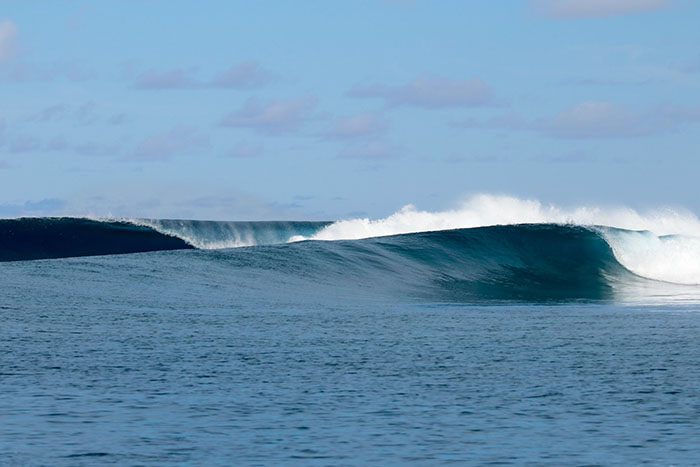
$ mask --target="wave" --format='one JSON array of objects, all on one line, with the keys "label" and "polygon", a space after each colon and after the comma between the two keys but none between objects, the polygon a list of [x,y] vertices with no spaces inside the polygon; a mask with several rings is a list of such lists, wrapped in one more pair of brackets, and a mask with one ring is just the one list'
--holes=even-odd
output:
[{"label": "wave", "polygon": [[63,217],[59,218],[34,218],[0,219],[0,261],[13,261],[117,254],[184,249],[218,249],[257,245],[284,243],[292,236],[311,235],[329,224],[328,222],[223,222],[188,220],[96,219]]},{"label": "wave", "polygon": [[[509,197],[480,195],[470,199],[457,209],[438,212],[419,211],[410,205],[383,219],[351,219],[332,222],[232,222],[180,220],[56,218],[29,218],[0,220],[0,261],[24,260],[182,249],[219,249],[280,244],[305,240],[321,240],[344,241],[366,246],[371,243],[357,240],[410,234],[422,238],[422,232],[442,232],[436,238],[449,243],[449,232],[459,231],[464,243],[450,253],[455,256],[480,255],[484,263],[463,264],[459,267],[477,270],[487,263],[517,269],[523,278],[543,271],[538,257],[525,252],[537,251],[544,257],[564,255],[560,261],[579,262],[589,261],[576,248],[591,254],[586,245],[594,241],[609,254],[617,266],[638,276],[658,281],[689,285],[700,284],[700,221],[690,212],[666,209],[641,213],[628,208],[581,207],[570,209]],[[552,241],[553,230],[557,239],[569,238],[567,245],[580,245],[564,250],[546,250],[544,240]],[[485,243],[481,227],[500,227],[489,231],[489,242]],[[434,252],[445,247],[433,241],[430,247]],[[577,232],[576,241],[570,239],[572,232]],[[304,241],[306,249],[317,250]],[[596,258],[601,259],[603,250],[599,249]],[[561,268],[558,273],[566,276],[567,272]]]},{"label": "wave", "polygon": [[700,284],[700,220],[689,211],[667,208],[654,210],[642,213],[627,207],[611,208],[584,206],[567,209],[554,205],[547,205],[535,200],[524,200],[508,196],[478,195],[467,200],[457,209],[436,212],[422,211],[409,204],[388,217],[374,220],[367,218],[341,220],[328,225],[311,236],[298,236],[290,239],[294,241],[309,240],[349,240],[419,232],[448,230],[500,225],[535,224],[553,224],[589,227],[600,233],[611,248],[616,259],[625,267],[636,274],[654,280],[693,285]]},{"label": "wave", "polygon": [[205,261],[213,261],[229,271],[244,270],[248,274],[235,274],[239,283],[247,277],[255,277],[253,287],[261,282],[274,284],[292,295],[308,290],[308,284],[314,284],[314,289],[339,299],[345,296],[354,298],[388,295],[394,299],[422,298],[432,302],[470,303],[499,302],[543,302],[576,300],[595,301],[613,301],[625,296],[648,297],[661,293],[680,297],[678,287],[643,279],[629,271],[618,262],[611,248],[600,231],[586,227],[552,224],[519,224],[414,233],[354,240],[324,241],[310,241],[271,246],[212,252],[203,252]]},{"label": "wave", "polygon": [[143,252],[161,250],[191,249],[195,247],[180,238],[161,234],[153,229],[127,222],[115,221],[100,221],[83,218],[20,218],[20,219],[0,219],[0,261],[13,261],[70,257]]}]

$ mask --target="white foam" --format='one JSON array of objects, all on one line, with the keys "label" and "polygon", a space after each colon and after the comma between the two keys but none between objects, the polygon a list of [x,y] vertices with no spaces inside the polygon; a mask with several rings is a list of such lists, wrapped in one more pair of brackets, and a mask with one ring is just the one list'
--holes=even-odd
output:
[{"label": "white foam", "polygon": [[604,237],[611,247],[617,260],[629,270],[643,277],[680,284],[693,285],[700,285],[700,237],[693,237],[680,235],[666,236],[659,237],[648,231],[635,231],[602,229]]},{"label": "white foam", "polygon": [[290,241],[310,239],[327,240],[356,239],[416,232],[526,223],[550,223],[589,226],[606,226],[640,232],[622,232],[618,234],[609,229],[602,231],[618,261],[632,272],[647,278],[684,284],[700,284],[700,220],[689,211],[667,208],[639,212],[631,208],[586,206],[567,208],[532,200],[524,200],[509,196],[477,195],[468,199],[456,209],[433,212],[419,210],[409,204],[386,218],[373,220],[366,218],[340,220],[324,228],[311,237],[292,237]]},{"label": "white foam", "polygon": [[256,245],[256,241],[252,232],[242,232],[235,228],[231,224],[223,222],[213,224],[216,228],[215,232],[204,232],[201,228],[196,228],[192,222],[188,221],[169,221],[166,223],[162,221],[150,219],[136,219],[130,218],[120,220],[137,225],[151,228],[165,235],[179,238],[198,249],[219,249],[244,247]]}]

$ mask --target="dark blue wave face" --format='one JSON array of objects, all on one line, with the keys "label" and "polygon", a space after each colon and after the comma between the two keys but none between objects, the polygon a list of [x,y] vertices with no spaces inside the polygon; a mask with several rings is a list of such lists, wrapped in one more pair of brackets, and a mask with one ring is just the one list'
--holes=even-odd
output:
[{"label": "dark blue wave face", "polygon": [[104,222],[78,218],[21,218],[23,219],[0,219],[0,261],[13,261],[131,253],[164,250],[189,249],[194,248],[182,239],[161,234],[151,228],[140,226],[125,222]]},{"label": "dark blue wave face", "polygon": [[226,222],[179,220],[144,220],[137,223],[124,221],[100,221],[81,218],[22,218],[18,219],[0,219],[0,261],[14,261],[117,254],[198,248],[212,248],[283,243],[293,236],[310,236],[328,224],[328,222]]}]

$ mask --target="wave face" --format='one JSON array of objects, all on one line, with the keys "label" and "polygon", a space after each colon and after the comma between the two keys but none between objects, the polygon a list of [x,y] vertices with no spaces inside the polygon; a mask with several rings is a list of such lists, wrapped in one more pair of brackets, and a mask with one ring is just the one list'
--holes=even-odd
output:
[{"label": "wave face", "polygon": [[536,200],[524,200],[508,196],[478,195],[467,200],[456,209],[436,212],[422,211],[410,205],[385,218],[373,220],[365,218],[341,220],[324,227],[312,236],[296,238],[292,240],[326,240],[359,239],[415,232],[471,228],[499,225],[530,224],[554,224],[590,227],[599,232],[610,246],[617,260],[626,268],[638,275],[653,280],[690,285],[700,284],[700,220],[691,212],[670,208],[640,212],[626,207],[610,208],[587,206],[568,208],[543,204]]},{"label": "wave face", "polygon": [[18,219],[0,219],[0,261],[12,261],[117,254],[184,249],[217,249],[280,243],[284,243],[291,237],[302,235],[311,235],[329,224],[328,222],[225,222],[178,220],[156,220],[138,219],[102,220],[82,218],[22,218]]},{"label": "wave face", "polygon": [[150,228],[126,222],[112,221],[99,221],[81,218],[20,218],[22,219],[0,219],[0,261],[12,261],[117,254],[164,250],[193,249],[192,245],[179,238],[162,234]]},{"label": "wave face", "polygon": [[351,284],[360,290],[394,289],[436,300],[450,302],[479,302],[485,300],[529,301],[566,300],[572,299],[599,300],[613,299],[617,286],[636,281],[636,277],[620,265],[607,242],[599,232],[583,227],[548,224],[529,224],[523,225],[497,226],[406,234],[351,241],[321,242],[313,241],[254,251],[229,251],[230,260],[258,263],[255,257],[264,257],[263,263],[274,265],[275,270],[287,270],[309,275],[317,282]]}]

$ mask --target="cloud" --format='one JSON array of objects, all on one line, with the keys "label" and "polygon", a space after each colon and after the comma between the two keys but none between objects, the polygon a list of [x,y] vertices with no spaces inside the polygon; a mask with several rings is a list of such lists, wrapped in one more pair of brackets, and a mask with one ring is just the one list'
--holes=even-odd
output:
[{"label": "cloud", "polygon": [[375,113],[364,113],[356,115],[338,119],[323,135],[330,139],[338,139],[353,138],[376,135],[382,133],[387,129],[388,125],[384,117]]},{"label": "cloud", "polygon": [[272,81],[272,74],[257,62],[251,60],[232,65],[229,69],[217,74],[209,81],[203,81],[196,78],[197,67],[179,68],[163,71],[152,69],[147,70],[137,75],[133,86],[138,89],[147,89],[151,90],[166,89],[220,88],[235,89],[250,89],[262,87]]},{"label": "cloud", "polygon": [[133,154],[133,159],[157,161],[164,161],[170,159],[176,155],[189,153],[204,150],[209,148],[209,140],[206,136],[199,134],[193,129],[181,127],[174,127],[172,130],[154,135],[141,140],[137,146]]},{"label": "cloud", "polygon": [[70,120],[81,125],[88,125],[96,122],[101,119],[96,112],[97,106],[93,101],[88,101],[75,105],[71,105],[64,103],[58,103],[46,107],[36,114],[30,117],[28,120],[43,123],[48,123],[66,120]]},{"label": "cloud", "polygon": [[107,119],[107,122],[113,125],[120,125],[126,122],[127,118],[125,113],[118,113],[111,116]]},{"label": "cloud", "polygon": [[399,148],[386,142],[378,140],[373,140],[364,142],[352,144],[343,149],[339,155],[342,158],[367,159],[384,159],[396,157],[399,153]]},{"label": "cloud", "polygon": [[97,76],[96,72],[79,62],[73,61],[55,62],[51,64],[40,64],[32,63],[21,60],[16,60],[7,66],[4,74],[8,79],[19,82],[40,81],[47,82],[62,78],[75,82],[80,82],[95,78]]},{"label": "cloud", "polygon": [[670,0],[530,0],[531,5],[547,16],[554,18],[606,17],[639,13],[660,9],[668,6],[673,2]]},{"label": "cloud", "polygon": [[39,139],[33,136],[26,135],[22,135],[14,138],[9,142],[9,149],[10,153],[18,153],[35,152],[41,150],[41,144]]},{"label": "cloud", "polygon": [[700,107],[658,106],[645,110],[634,110],[606,102],[586,101],[563,109],[554,115],[534,120],[526,120],[513,112],[485,120],[468,119],[453,123],[455,126],[465,128],[493,129],[516,131],[535,131],[551,137],[573,139],[628,138],[655,135],[675,130],[687,124],[700,121]]},{"label": "cloud", "polygon": [[215,76],[209,84],[209,87],[220,88],[227,88],[246,89],[262,87],[271,81],[271,73],[263,68],[255,61],[247,61],[234,65],[227,70]]},{"label": "cloud", "polygon": [[52,138],[49,142],[44,145],[44,151],[63,151],[67,150],[71,147],[66,140],[60,136]]},{"label": "cloud", "polygon": [[227,127],[240,127],[249,128],[268,133],[280,133],[298,129],[301,125],[312,118],[311,112],[317,103],[317,98],[311,94],[291,100],[286,100],[263,101],[253,98],[246,100],[243,106],[227,115],[222,119],[221,124]]},{"label": "cloud", "polygon": [[375,84],[367,86],[355,86],[346,94],[351,97],[364,98],[381,98],[390,106],[412,106],[428,108],[461,107],[474,107],[485,106],[494,104],[493,92],[480,78],[473,78],[462,80],[454,80],[435,74],[423,73],[407,84],[396,86],[389,86],[381,84]]},{"label": "cloud", "polygon": [[700,73],[700,58],[695,61],[691,63],[689,63],[680,67],[680,71],[686,73]]},{"label": "cloud", "polygon": [[618,107],[606,102],[583,102],[562,110],[554,117],[543,120],[539,125],[544,133],[561,138],[609,138],[630,137],[648,135],[659,130],[658,122],[646,115],[639,113],[635,113],[623,107]]},{"label": "cloud", "polygon": [[13,57],[16,53],[17,33],[18,30],[14,23],[6,19],[1,21],[0,22],[0,65]]},{"label": "cloud", "polygon": [[121,149],[119,145],[90,141],[73,145],[72,149],[74,153],[81,156],[100,157],[116,156],[120,153]]},{"label": "cloud", "polygon": [[66,113],[68,107],[65,103],[60,103],[49,106],[45,108],[36,116],[36,120],[42,122],[48,122],[58,120]]},{"label": "cloud", "polygon": [[53,198],[49,198],[38,201],[27,201],[21,204],[7,204],[9,203],[0,204],[0,217],[16,217],[26,215],[31,215],[35,216],[40,215],[51,215],[63,210],[67,204],[66,201]]},{"label": "cloud", "polygon": [[198,83],[193,76],[195,69],[175,69],[161,72],[151,69],[144,72],[137,76],[134,87],[138,89],[165,89],[192,88],[198,86]]},{"label": "cloud", "polygon": [[249,158],[256,157],[262,154],[263,150],[262,145],[253,144],[244,141],[237,143],[227,155],[234,158]]},{"label": "cloud", "polygon": [[468,128],[491,129],[519,130],[528,129],[529,123],[523,120],[521,116],[513,111],[511,111],[505,114],[495,116],[485,120],[479,120],[472,118],[467,118],[452,124],[457,127]]}]

